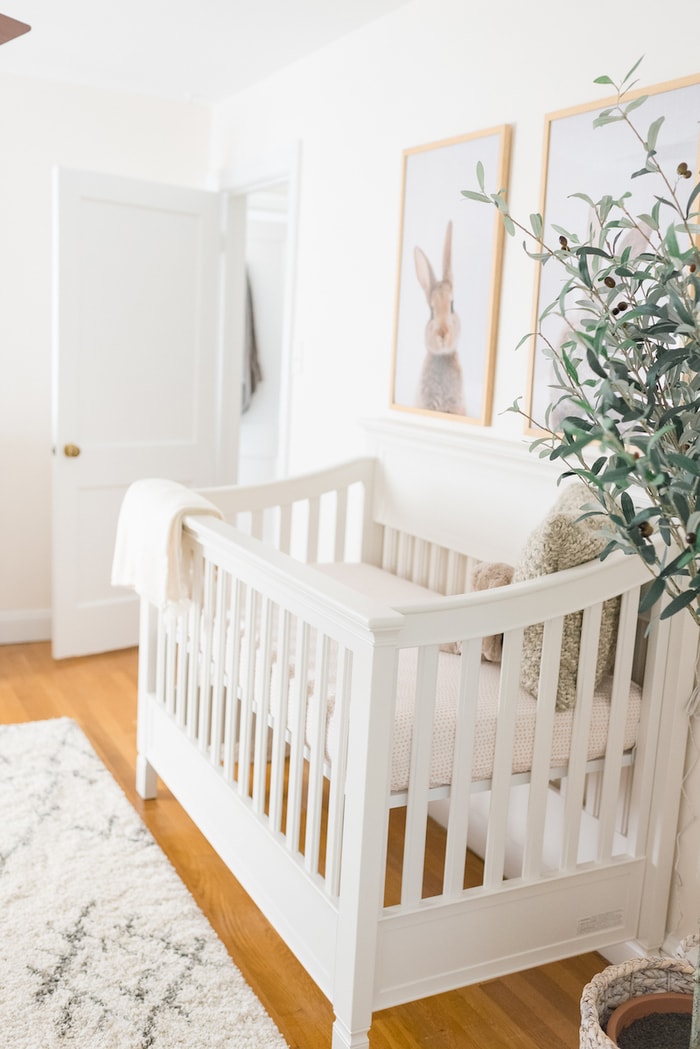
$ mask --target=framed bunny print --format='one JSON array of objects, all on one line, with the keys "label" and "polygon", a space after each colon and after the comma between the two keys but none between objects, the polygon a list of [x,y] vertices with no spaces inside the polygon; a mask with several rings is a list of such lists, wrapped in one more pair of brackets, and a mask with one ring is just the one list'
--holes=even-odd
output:
[{"label": "framed bunny print", "polygon": [[481,161],[491,180],[506,188],[510,147],[510,126],[503,126],[406,150],[403,155],[403,180],[391,400],[391,408],[460,420],[490,426],[491,418],[504,228],[495,209],[469,207],[461,193]]}]

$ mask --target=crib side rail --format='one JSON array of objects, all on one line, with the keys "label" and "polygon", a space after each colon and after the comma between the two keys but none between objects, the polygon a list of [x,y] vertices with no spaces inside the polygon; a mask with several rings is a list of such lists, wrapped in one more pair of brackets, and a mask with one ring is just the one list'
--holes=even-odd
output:
[{"label": "crib side rail", "polygon": [[[441,599],[429,609],[405,608],[401,646],[415,646],[418,667],[413,704],[416,718],[410,745],[410,775],[406,791],[406,838],[407,876],[401,902],[420,901],[426,876],[422,865],[427,824],[435,766],[431,764],[431,742],[438,730],[444,660],[439,648],[447,641],[460,643],[462,653],[452,674],[459,713],[451,730],[454,761],[449,792],[437,806],[446,830],[444,884],[431,892],[459,899],[464,889],[463,876],[467,843],[472,841],[467,797],[482,793],[475,810],[485,829],[479,847],[485,865],[481,885],[492,891],[508,880],[535,881],[554,873],[571,874],[590,863],[605,865],[646,855],[650,819],[649,792],[657,761],[656,743],[668,696],[659,686],[667,659],[668,625],[654,620],[641,681],[632,683],[639,637],[638,607],[641,587],[647,578],[643,564],[622,555],[607,564],[594,563],[551,576],[484,593]],[[499,633],[504,636],[491,755],[485,765],[475,752],[477,719],[473,699],[485,670],[481,658],[482,637]],[[564,619],[573,612],[582,615],[575,707],[568,711],[555,711]],[[614,663],[605,685],[606,702],[602,701],[595,674],[603,602],[619,597]],[[538,691],[526,710],[520,681],[524,633],[535,623],[544,623]],[[555,788],[561,811],[561,834],[552,852],[551,832],[545,830],[554,779],[563,781]],[[524,714],[532,720],[532,739],[525,759],[513,729]],[[514,824],[522,824],[522,851],[516,863],[508,858]],[[631,710],[642,708],[638,732]],[[488,784],[481,783],[480,767],[488,768]],[[565,730],[566,753],[558,741]]]},{"label": "crib side rail", "polygon": [[420,610],[417,606],[397,606],[400,611],[417,613],[404,624],[403,644],[438,643],[472,637],[482,637],[579,611],[598,602],[607,601],[635,587],[641,587],[649,581],[648,571],[640,560],[620,554],[612,554],[606,561],[593,561],[559,572],[485,591],[455,594],[437,598],[433,604],[425,602],[430,614],[425,620],[418,617]]},{"label": "crib side rail", "polygon": [[225,520],[244,532],[303,562],[330,560],[370,559],[380,540],[380,533],[373,521],[373,502],[377,468],[376,459],[365,457],[299,476],[248,486],[235,486],[203,489],[203,493],[223,512]]}]

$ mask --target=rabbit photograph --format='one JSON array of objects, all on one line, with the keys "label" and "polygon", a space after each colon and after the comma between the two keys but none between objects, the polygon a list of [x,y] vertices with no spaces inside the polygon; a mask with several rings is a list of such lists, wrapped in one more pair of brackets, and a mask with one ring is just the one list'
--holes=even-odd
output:
[{"label": "rabbit photograph", "polygon": [[403,204],[396,314],[391,407],[403,410],[452,417],[484,425],[490,424],[503,229],[490,210],[466,207],[460,192],[470,171],[481,161],[504,186],[507,167],[509,128],[504,127],[405,151],[404,156]]},{"label": "rabbit photograph", "polygon": [[438,280],[425,253],[418,247],[413,248],[417,277],[426,297],[429,315],[425,330],[426,355],[422,366],[416,399],[417,408],[461,415],[466,415],[465,409],[463,376],[458,354],[458,341],[461,330],[459,316],[455,311],[454,303],[451,256],[452,222],[448,222],[443,251],[442,276]]}]

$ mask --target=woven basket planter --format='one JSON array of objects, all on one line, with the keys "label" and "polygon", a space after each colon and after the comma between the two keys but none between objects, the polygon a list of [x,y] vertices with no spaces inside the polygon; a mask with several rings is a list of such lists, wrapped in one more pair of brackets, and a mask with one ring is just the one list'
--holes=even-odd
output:
[{"label": "woven basket planter", "polygon": [[687,994],[693,994],[694,966],[689,961],[678,958],[654,957],[633,959],[619,965],[611,965],[595,976],[584,989],[581,1000],[580,1049],[615,1049],[615,1043],[604,1033],[611,1012],[628,999],[648,994],[669,991]]}]

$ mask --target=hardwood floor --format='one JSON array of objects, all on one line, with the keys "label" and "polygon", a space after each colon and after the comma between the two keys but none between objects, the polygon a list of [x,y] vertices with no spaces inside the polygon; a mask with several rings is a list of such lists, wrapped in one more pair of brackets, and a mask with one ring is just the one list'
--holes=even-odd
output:
[{"label": "hardwood floor", "polygon": [[[156,800],[143,802],[134,790],[137,658],[135,650],[53,662],[48,644],[0,646],[0,724],[67,716],[73,718],[82,728],[171,861],[238,966],[279,1027],[292,1049],[330,1049],[332,1013],[327,1001],[169,793],[161,786]],[[578,1045],[579,1001],[583,986],[607,964],[600,955],[592,953],[378,1012],[369,1035],[373,1049],[576,1049]]]}]

